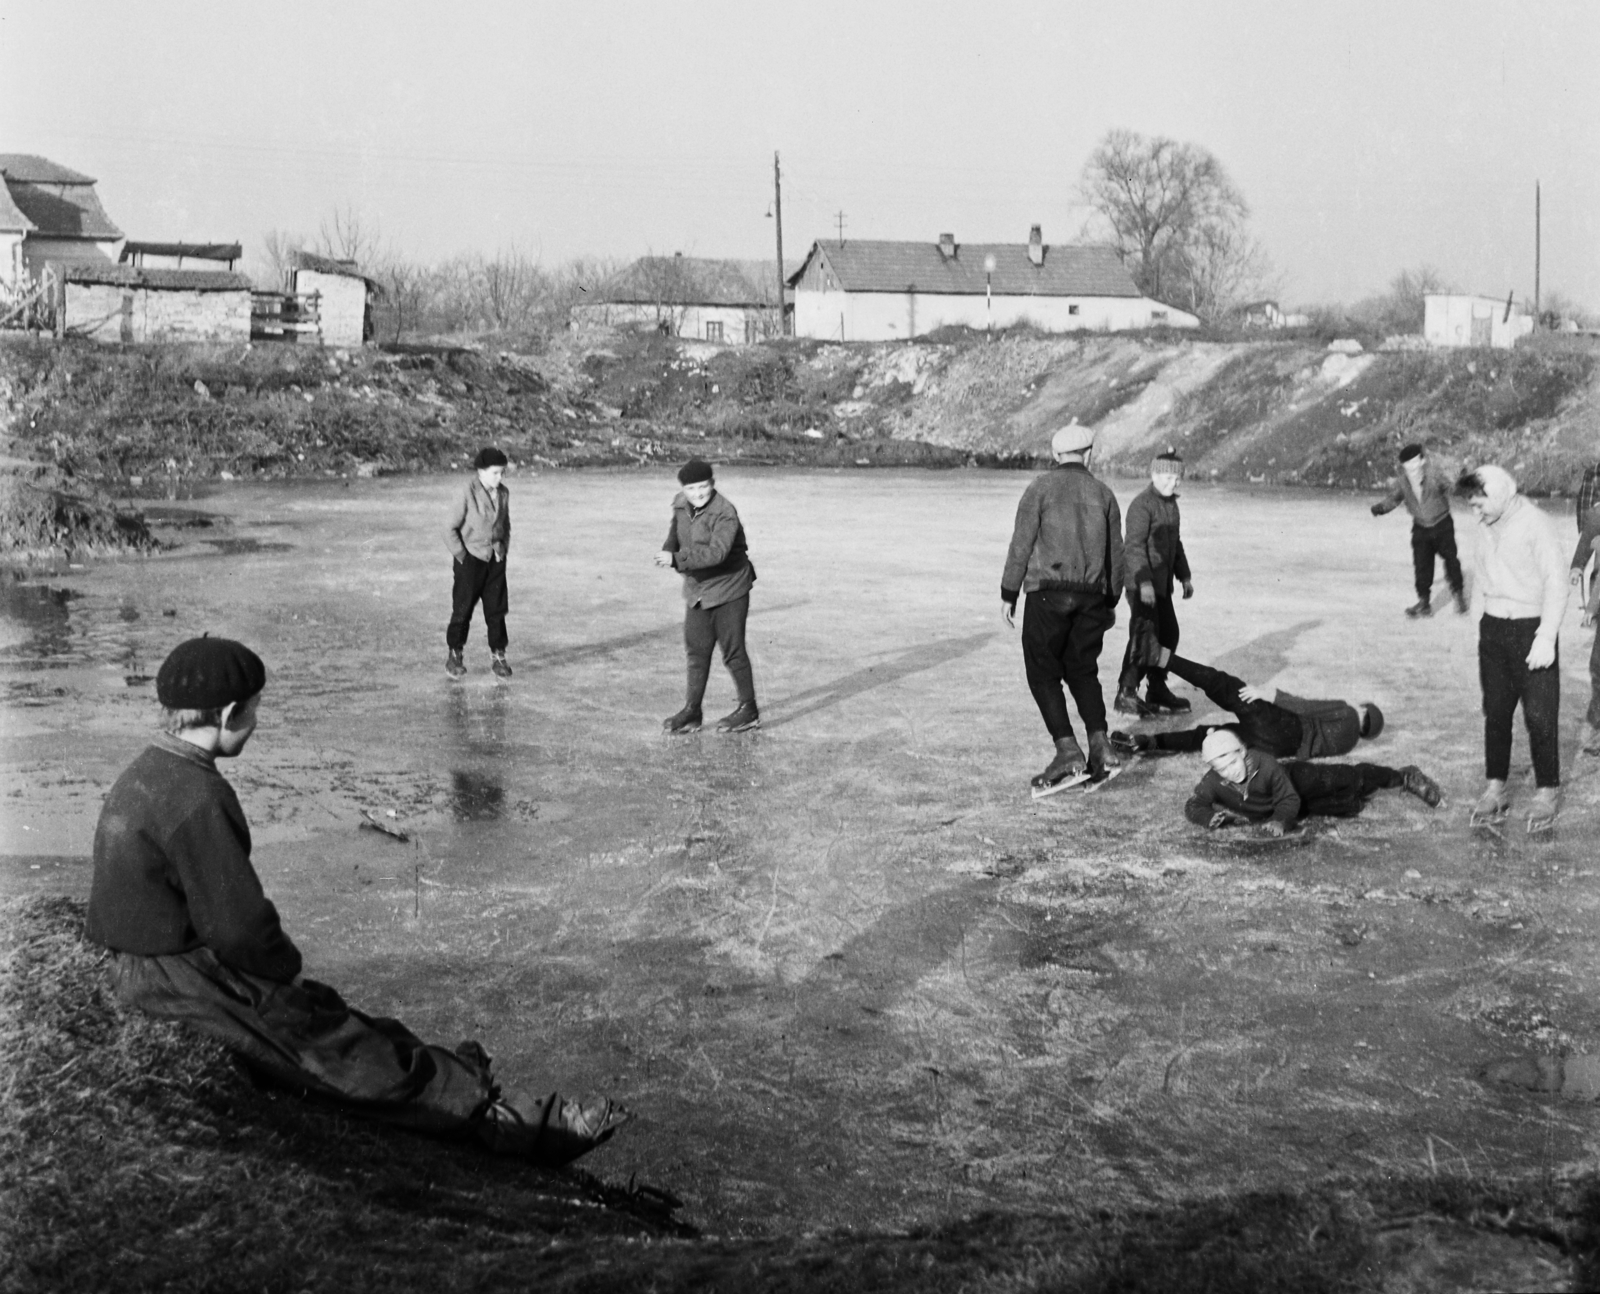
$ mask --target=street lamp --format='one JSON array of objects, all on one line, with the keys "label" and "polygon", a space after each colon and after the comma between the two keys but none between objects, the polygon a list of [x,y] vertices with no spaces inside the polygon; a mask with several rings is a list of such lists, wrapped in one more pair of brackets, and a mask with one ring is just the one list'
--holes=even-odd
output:
[{"label": "street lamp", "polygon": [[986,278],[986,340],[992,340],[992,275],[997,261],[992,253],[987,255],[984,260],[984,266]]}]

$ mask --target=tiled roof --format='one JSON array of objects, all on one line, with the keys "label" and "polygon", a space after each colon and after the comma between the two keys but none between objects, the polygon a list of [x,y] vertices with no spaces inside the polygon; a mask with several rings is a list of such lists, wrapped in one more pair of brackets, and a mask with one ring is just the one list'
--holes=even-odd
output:
[{"label": "tiled roof", "polygon": [[752,306],[769,306],[776,291],[774,286],[753,282],[737,261],[672,256],[641,258],[599,287],[596,297],[602,302],[644,304]]},{"label": "tiled roof", "polygon": [[101,206],[92,184],[50,181],[63,187],[58,188],[14,179],[8,173],[4,181],[12,201],[33,224],[41,235],[53,237],[74,237],[101,240],[114,240],[122,237],[122,231],[115,226]]},{"label": "tiled roof", "polygon": [[0,230],[31,232],[36,226],[12,201],[7,184],[0,183]]},{"label": "tiled roof", "polygon": [[[904,293],[910,287],[927,294],[983,294],[986,289],[985,259],[993,256],[992,290],[997,295],[1136,297],[1142,296],[1114,249],[1097,245],[1044,245],[1043,265],[1032,265],[1026,244],[956,244],[956,255],[946,258],[937,242],[847,240],[843,242],[815,242],[807,262],[820,255],[845,291]],[[805,265],[789,279],[792,285],[804,274]]]},{"label": "tiled roof", "polygon": [[379,281],[363,271],[355,263],[341,260],[302,250],[291,252],[291,261],[296,268],[314,272],[360,279],[381,295],[384,289]]},{"label": "tiled roof", "polygon": [[6,153],[0,153],[0,174],[8,180],[29,183],[92,185],[97,181],[93,178],[72,170],[39,155]]},{"label": "tiled roof", "polygon": [[179,269],[138,269],[131,266],[107,264],[101,265],[73,265],[63,267],[64,278],[70,283],[136,287],[163,290],[181,290],[207,292],[224,291],[250,291],[254,285],[247,276],[231,272]]}]

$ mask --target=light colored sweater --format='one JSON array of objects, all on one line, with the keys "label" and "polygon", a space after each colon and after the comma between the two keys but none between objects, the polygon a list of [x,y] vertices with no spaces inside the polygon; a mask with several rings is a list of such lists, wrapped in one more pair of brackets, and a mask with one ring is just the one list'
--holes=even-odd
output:
[{"label": "light colored sweater", "polygon": [[1551,642],[1558,637],[1569,594],[1568,555],[1553,520],[1526,497],[1512,493],[1495,521],[1479,526],[1474,558],[1473,602],[1475,612],[1507,619],[1539,618],[1537,636]]}]

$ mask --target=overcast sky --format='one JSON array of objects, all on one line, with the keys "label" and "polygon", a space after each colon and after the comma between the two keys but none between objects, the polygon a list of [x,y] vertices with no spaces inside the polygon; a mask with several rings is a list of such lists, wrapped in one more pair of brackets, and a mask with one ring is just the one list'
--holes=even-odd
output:
[{"label": "overcast sky", "polygon": [[1543,285],[1600,310],[1600,4],[1589,0],[1343,0],[1126,0],[764,4],[757,0],[538,3],[533,0],[217,3],[0,0],[0,151],[40,153],[96,177],[107,212],[133,238],[243,240],[249,253],[269,228],[312,234],[334,208],[356,208],[398,250],[421,259],[514,246],[552,262],[583,254],[630,257],[650,251],[751,258],[773,255],[772,152],[782,152],[785,253],[793,261],[844,214],[845,237],[1019,242],[1040,222],[1047,241],[1071,241],[1085,224],[1074,195],[1084,159],[1108,129],[1122,127],[1202,144],[1223,162],[1252,207],[1252,226],[1278,270],[1285,302],[1347,301],[1381,289],[1399,270],[1429,262],[1459,287],[1492,294],[1534,291],[1534,181],[1543,181]]}]

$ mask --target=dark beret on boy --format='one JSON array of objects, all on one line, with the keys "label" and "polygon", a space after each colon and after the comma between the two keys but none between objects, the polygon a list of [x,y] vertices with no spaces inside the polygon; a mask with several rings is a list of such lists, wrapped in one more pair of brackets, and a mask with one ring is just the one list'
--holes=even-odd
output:
[{"label": "dark beret on boy", "polygon": [[1404,463],[1425,456],[1425,452],[1421,444],[1415,443],[1409,443],[1398,451],[1398,461]]},{"label": "dark beret on boy", "polygon": [[481,469],[497,466],[504,467],[508,465],[508,459],[504,452],[493,446],[485,446],[479,450],[474,462],[474,468]]},{"label": "dark beret on boy", "polygon": [[708,463],[699,459],[692,459],[681,468],[677,474],[677,479],[681,485],[685,485],[714,480],[714,474],[712,466]]},{"label": "dark beret on boy", "polygon": [[232,702],[244,702],[263,690],[266,676],[264,664],[252,650],[237,641],[221,638],[201,637],[188,640],[172,650],[160,668],[156,678],[157,695],[161,705],[172,710],[204,710],[220,708]]}]

